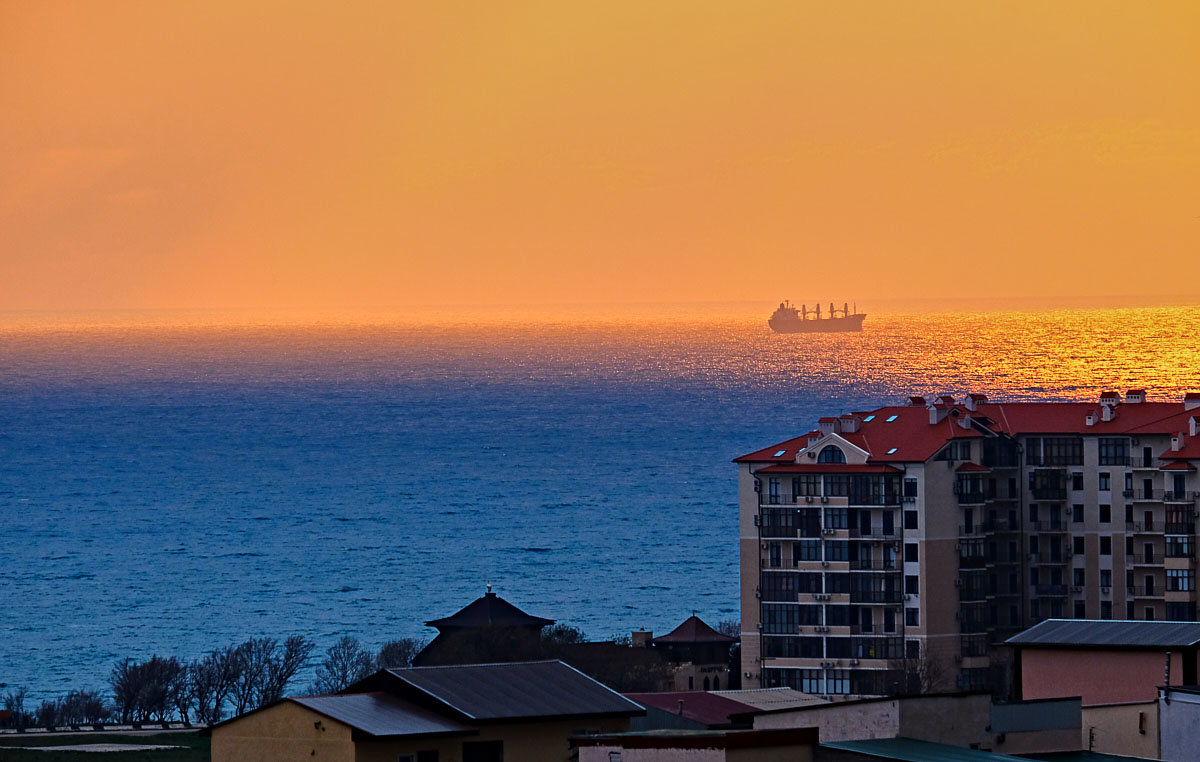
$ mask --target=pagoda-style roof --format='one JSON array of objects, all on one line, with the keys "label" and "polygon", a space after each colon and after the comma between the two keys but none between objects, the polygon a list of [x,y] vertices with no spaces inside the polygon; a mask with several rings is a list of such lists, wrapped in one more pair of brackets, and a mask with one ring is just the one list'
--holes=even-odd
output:
[{"label": "pagoda-style roof", "polygon": [[426,622],[426,625],[442,630],[447,629],[472,629],[494,627],[535,627],[539,628],[555,624],[555,620],[531,616],[489,590],[484,596],[477,599],[456,613],[448,617]]},{"label": "pagoda-style roof", "polygon": [[654,638],[652,642],[656,645],[670,645],[716,643],[729,643],[736,642],[738,638],[722,634],[712,628],[696,616],[692,615],[674,630],[666,635]]}]

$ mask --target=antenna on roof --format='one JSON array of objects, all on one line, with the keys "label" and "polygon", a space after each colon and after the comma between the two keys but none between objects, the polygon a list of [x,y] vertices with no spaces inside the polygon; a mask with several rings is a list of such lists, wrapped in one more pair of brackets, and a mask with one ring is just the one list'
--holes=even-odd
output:
[{"label": "antenna on roof", "polygon": [[491,593],[492,591],[492,585],[489,580],[486,584],[486,589],[487,593]]}]

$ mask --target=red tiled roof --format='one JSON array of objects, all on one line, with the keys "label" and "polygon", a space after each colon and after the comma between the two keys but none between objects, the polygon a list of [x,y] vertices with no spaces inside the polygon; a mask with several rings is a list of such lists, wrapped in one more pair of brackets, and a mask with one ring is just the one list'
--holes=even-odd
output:
[{"label": "red tiled roof", "polygon": [[803,463],[775,464],[759,469],[754,473],[852,473],[891,474],[902,473],[900,469],[881,463],[854,464],[818,463]]},{"label": "red tiled roof", "polygon": [[1162,466],[1162,470],[1169,471],[1192,471],[1196,470],[1195,466],[1182,460],[1175,460]]},{"label": "red tiled roof", "polygon": [[658,644],[723,643],[734,643],[737,638],[720,633],[712,628],[696,616],[692,615],[670,633],[653,639],[653,643]]},{"label": "red tiled roof", "polygon": [[990,468],[971,462],[965,462],[956,468],[956,472],[991,472]]},{"label": "red tiled roof", "polygon": [[[731,724],[731,715],[755,712],[756,708],[723,696],[701,691],[687,692],[633,693],[623,694],[626,698],[647,707],[652,707],[711,727]],[[679,707],[682,701],[682,711]]]},{"label": "red tiled roof", "polygon": [[[868,413],[859,420],[857,432],[837,434],[843,439],[869,453],[870,463],[923,462],[932,457],[950,440],[983,437],[977,426],[1012,435],[1059,435],[1076,434],[1107,435],[1172,434],[1188,430],[1189,418],[1199,414],[1195,409],[1186,411],[1180,402],[1145,402],[1137,404],[1119,404],[1113,408],[1113,419],[1105,422],[1096,414],[1091,427],[1087,425],[1088,414],[1098,412],[1095,402],[1026,402],[1006,403],[994,402],[979,403],[973,413],[958,405],[938,408],[950,412],[939,422],[931,425],[926,408],[907,405],[882,407]],[[774,463],[793,463],[798,452],[807,447],[809,436],[821,436],[820,432],[813,433],[737,458],[735,462]],[[1200,459],[1200,437],[1192,437],[1181,452],[1171,454],[1171,459]],[[973,428],[963,429],[957,421],[970,414]],[[1190,393],[1188,399],[1200,399],[1200,393]]]}]

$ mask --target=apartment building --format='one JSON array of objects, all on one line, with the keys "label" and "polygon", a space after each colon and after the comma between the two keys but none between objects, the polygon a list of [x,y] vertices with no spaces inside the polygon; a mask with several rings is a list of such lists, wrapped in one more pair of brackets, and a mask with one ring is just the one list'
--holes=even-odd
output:
[{"label": "apartment building", "polygon": [[818,429],[736,459],[739,475],[743,687],[787,687],[822,695],[875,695],[917,690],[1005,690],[1009,672],[1003,640],[1046,618],[1071,618],[1196,621],[1195,568],[1197,497],[1200,492],[1200,393],[1188,393],[1182,401],[1148,401],[1143,389],[1125,393],[1105,392],[1095,402],[990,402],[986,396],[911,398],[907,404],[819,419]]}]

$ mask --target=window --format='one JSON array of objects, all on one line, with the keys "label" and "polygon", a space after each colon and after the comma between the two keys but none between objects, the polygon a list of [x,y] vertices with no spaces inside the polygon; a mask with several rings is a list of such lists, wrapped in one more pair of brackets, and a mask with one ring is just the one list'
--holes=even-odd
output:
[{"label": "window", "polygon": [[918,530],[918,515],[917,511],[904,511],[904,530]]},{"label": "window", "polygon": [[769,552],[769,565],[772,567],[779,567],[782,565],[781,556],[781,543],[777,542],[772,542],[768,544]]},{"label": "window", "polygon": [[762,604],[763,632],[770,634],[795,634],[800,626],[799,613],[800,607],[795,605],[777,604]]},{"label": "window", "polygon": [[780,480],[774,476],[768,479],[769,503],[772,504],[779,504],[781,499],[780,496]]},{"label": "window", "polygon": [[919,577],[916,575],[905,575],[905,593],[911,595],[919,595]]},{"label": "window", "polygon": [[1100,472],[1098,475],[1098,489],[1101,491],[1111,491],[1111,474],[1107,472]]},{"label": "window", "polygon": [[1144,607],[1144,617],[1145,621],[1154,621],[1155,617],[1153,607]]},{"label": "window", "polygon": [[1073,568],[1073,576],[1072,585],[1082,587],[1082,586],[1086,585],[1086,574],[1084,568]]},{"label": "window", "polygon": [[1166,536],[1166,555],[1169,557],[1192,557],[1194,554],[1194,538],[1191,536]]},{"label": "window", "polygon": [[904,548],[904,558],[905,562],[919,562],[919,552],[917,543],[905,543]]},{"label": "window", "polygon": [[919,608],[905,608],[905,627],[919,627],[920,623],[919,612]]},{"label": "window", "polygon": [[438,750],[426,750],[417,752],[416,758],[416,762],[438,762],[439,758],[439,754]]},{"label": "window", "polygon": [[1101,504],[1099,507],[1099,519],[1100,523],[1111,523],[1111,505]]},{"label": "window", "polygon": [[1194,571],[1189,569],[1166,569],[1167,579],[1167,591],[1190,591],[1195,588],[1194,581]]},{"label": "window", "polygon": [[951,442],[947,445],[936,455],[934,459],[943,461],[948,460],[954,461],[959,460],[970,460],[971,456],[971,445],[969,441],[964,441],[960,440]]},{"label": "window", "polygon": [[1100,535],[1100,555],[1112,555],[1112,537],[1109,535]]},{"label": "window", "polygon": [[905,658],[910,659],[916,659],[920,658],[920,640],[905,640]]},{"label": "window", "polygon": [[894,414],[885,419],[885,422],[893,422],[899,418],[898,414]]},{"label": "window", "polygon": [[1100,584],[1102,588],[1112,588],[1112,570],[1102,569],[1100,572]]},{"label": "window", "polygon": [[1084,504],[1074,504],[1072,507],[1072,520],[1076,523],[1084,523]]},{"label": "window", "polygon": [[820,452],[817,459],[819,463],[845,463],[845,456],[842,450],[835,445],[826,445]]},{"label": "window", "polygon": [[797,561],[820,561],[820,553],[821,541],[812,539],[796,541],[793,545],[793,559]]},{"label": "window", "polygon": [[801,670],[801,691],[808,693],[821,693],[821,678],[822,674],[820,670]]},{"label": "window", "polygon": [[503,741],[476,741],[474,742],[463,742],[463,751],[462,758],[463,762],[503,762]]},{"label": "window", "polygon": [[790,573],[765,573],[761,574],[760,590],[759,594],[763,601],[796,601],[798,592],[796,585],[798,575]]},{"label": "window", "polygon": [[1082,472],[1074,472],[1071,474],[1072,482],[1072,490],[1081,491],[1084,489],[1084,476]]},{"label": "window", "polygon": [[1076,555],[1083,555],[1085,552],[1085,537],[1077,535],[1072,537],[1072,552]]},{"label": "window", "polygon": [[1101,437],[1099,441],[1099,465],[1125,465],[1129,459],[1129,441],[1124,438],[1109,438]]},{"label": "window", "polygon": [[1135,619],[1135,605],[1133,601],[1128,601],[1126,605],[1126,613],[1125,618],[1131,621]]},{"label": "window", "polygon": [[1037,503],[1031,503],[1029,506],[1029,520],[1032,522],[1037,522],[1039,519],[1039,507]]},{"label": "window", "polygon": [[904,492],[904,497],[914,498],[918,496],[918,480],[914,478],[905,478],[903,486]]},{"label": "window", "polygon": [[850,694],[850,688],[849,670],[830,670],[827,678],[828,694]]},{"label": "window", "polygon": [[825,560],[830,561],[849,561],[848,541],[825,541]]},{"label": "window", "polygon": [[797,490],[797,494],[805,496],[817,496],[821,495],[821,474],[802,474],[796,482]]},{"label": "window", "polygon": [[1100,605],[1100,619],[1113,619],[1113,605],[1111,601],[1102,601]]},{"label": "window", "polygon": [[848,509],[843,507],[835,508],[824,508],[824,527],[827,529],[844,529],[848,528]]},{"label": "window", "polygon": [[1079,619],[1085,619],[1086,617],[1085,603],[1082,601],[1074,601],[1074,618]]}]

